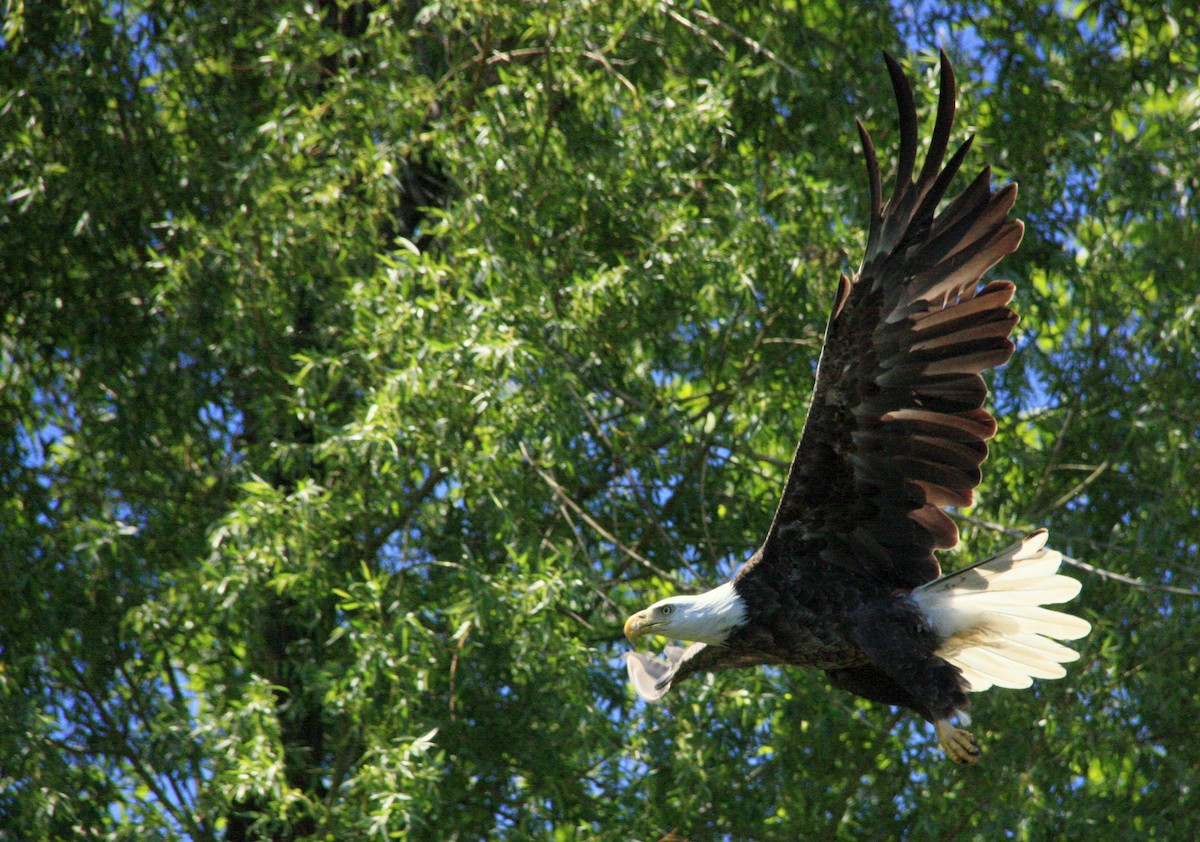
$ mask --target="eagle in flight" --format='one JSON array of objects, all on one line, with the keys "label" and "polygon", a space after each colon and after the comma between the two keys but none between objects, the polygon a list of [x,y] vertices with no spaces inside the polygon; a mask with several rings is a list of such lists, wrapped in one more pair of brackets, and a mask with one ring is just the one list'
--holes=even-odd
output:
[{"label": "eagle in flight", "polygon": [[865,256],[854,277],[841,276],[829,319],[809,413],[772,523],[763,544],[731,581],[698,596],[670,596],[631,616],[623,628],[631,643],[646,634],[693,642],[686,649],[669,645],[661,658],[632,651],[625,655],[630,680],[643,699],[657,701],[677,682],[693,673],[758,665],[790,665],[823,669],[834,686],[871,700],[911,709],[933,724],[942,750],[957,763],[975,763],[980,750],[973,736],[953,723],[969,724],[967,691],[1028,687],[1034,678],[1060,678],[1079,654],[1056,641],[1081,638],[1091,630],[1088,621],[1041,606],[1069,601],[1079,593],[1080,582],[1057,573],[1062,555],[1047,548],[1044,529],[970,567],[942,577],[935,551],[955,547],[959,531],[941,507],[970,506],[996,422],[983,405],[987,390],[980,372],[1007,362],[1013,352],[1013,283],[997,279],[981,285],[981,276],[1019,246],[1024,225],[1007,217],[1017,195],[1015,183],[993,192],[988,167],[939,212],[937,208],[971,145],[968,138],[942,167],[954,120],[956,88],[952,67],[942,52],[937,117],[925,162],[913,182],[919,128],[912,92],[897,61],[885,55],[899,110],[900,152],[893,193],[884,205],[878,161],[868,133],[858,121],[870,188],[870,224]]}]

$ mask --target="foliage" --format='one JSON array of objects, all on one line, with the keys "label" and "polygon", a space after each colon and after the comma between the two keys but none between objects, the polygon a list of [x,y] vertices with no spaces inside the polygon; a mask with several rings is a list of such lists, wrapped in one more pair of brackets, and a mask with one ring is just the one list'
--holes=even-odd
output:
[{"label": "foliage", "polygon": [[[1200,109],[1196,10],[1149,2],[896,4],[467,0],[426,4],[140,2],[39,4],[8,0],[0,59],[0,472],[7,491],[0,503],[0,839],[663,839],[1195,837],[1200,818],[1179,803],[1199,786],[1197,636],[1200,392],[1196,135]],[[986,760],[966,771],[941,761],[923,724],[829,691],[818,674],[753,670],[688,682],[653,709],[632,700],[619,660],[623,616],[676,588],[699,588],[729,575],[763,535],[802,421],[834,280],[861,253],[866,195],[852,119],[860,115],[884,152],[897,137],[880,46],[905,56],[924,114],[932,103],[935,46],[946,46],[961,77],[961,130],[979,136],[969,164],[1020,182],[1026,242],[1002,272],[1019,283],[1020,352],[993,384],[1001,426],[976,507],[960,514],[964,548],[945,561],[952,568],[1008,540],[998,530],[1050,526],[1058,547],[1087,563],[1080,609],[1096,626],[1066,680],[980,696],[974,707]]]}]

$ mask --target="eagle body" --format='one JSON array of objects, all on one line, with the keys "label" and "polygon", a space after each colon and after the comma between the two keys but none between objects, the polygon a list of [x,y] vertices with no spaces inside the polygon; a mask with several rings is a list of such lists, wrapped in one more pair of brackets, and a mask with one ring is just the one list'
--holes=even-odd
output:
[{"label": "eagle body", "polygon": [[1034,678],[1060,678],[1077,653],[1056,641],[1080,638],[1091,630],[1087,621],[1042,606],[1071,600],[1081,590],[1077,580],[1057,574],[1062,555],[1047,548],[1044,529],[970,567],[942,577],[936,551],[956,546],[959,532],[943,508],[971,505],[996,422],[983,405],[988,392],[980,373],[1009,360],[1017,315],[1008,307],[1016,288],[1008,281],[982,282],[982,275],[1020,244],[1023,224],[1007,217],[1016,197],[1015,184],[993,191],[987,167],[943,208],[942,199],[971,146],[968,138],[943,166],[954,117],[955,81],[944,52],[937,115],[925,162],[914,178],[919,128],[912,93],[897,62],[885,55],[899,108],[901,143],[894,187],[885,205],[878,163],[868,132],[858,123],[869,182],[871,211],[866,253],[857,273],[839,278],[808,415],[766,541],[731,581],[701,595],[669,597],[630,617],[624,628],[630,641],[653,633],[693,643],[685,649],[669,645],[663,657],[627,652],[628,675],[641,697],[653,701],[693,673],[759,665],[782,665],[823,669],[833,686],[875,701],[911,709],[934,724],[940,745],[955,762],[973,763],[980,753],[972,735],[952,725],[954,716],[966,720],[967,691],[1028,686]]},{"label": "eagle body", "polygon": [[869,628],[871,621],[863,622],[867,615],[892,617],[913,629],[920,623],[912,606],[906,606],[883,585],[852,574],[843,576],[811,575],[814,571],[808,575],[794,575],[787,588],[778,588],[760,576],[735,580],[734,587],[745,604],[747,614],[755,620],[736,629],[723,644],[730,650],[748,653],[757,652],[791,666],[833,669],[856,666],[867,660],[856,638]]}]

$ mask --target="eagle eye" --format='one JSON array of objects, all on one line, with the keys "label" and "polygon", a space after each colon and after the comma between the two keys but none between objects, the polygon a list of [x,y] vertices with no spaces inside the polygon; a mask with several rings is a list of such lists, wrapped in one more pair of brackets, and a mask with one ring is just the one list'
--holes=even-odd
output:
[{"label": "eagle eye", "polygon": [[670,615],[673,611],[673,606],[670,605],[660,606],[660,612],[664,615]]}]

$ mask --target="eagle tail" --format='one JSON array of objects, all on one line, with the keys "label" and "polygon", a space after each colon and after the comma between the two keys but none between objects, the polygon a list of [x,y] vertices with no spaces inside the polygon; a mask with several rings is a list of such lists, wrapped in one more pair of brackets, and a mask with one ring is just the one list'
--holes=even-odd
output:
[{"label": "eagle tail", "polygon": [[943,642],[936,654],[959,668],[973,693],[994,687],[1029,688],[1033,678],[1062,678],[1066,673],[1061,664],[1077,660],[1079,654],[1056,641],[1083,638],[1092,628],[1086,620],[1041,606],[1070,601],[1081,591],[1080,582],[1057,572],[1062,560],[1061,553],[1046,548],[1047,532],[1041,529],[996,556],[915,589],[911,595]]}]

